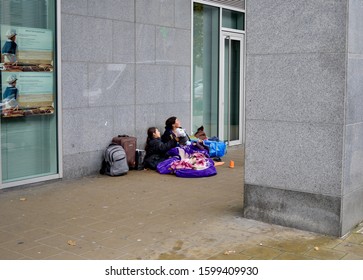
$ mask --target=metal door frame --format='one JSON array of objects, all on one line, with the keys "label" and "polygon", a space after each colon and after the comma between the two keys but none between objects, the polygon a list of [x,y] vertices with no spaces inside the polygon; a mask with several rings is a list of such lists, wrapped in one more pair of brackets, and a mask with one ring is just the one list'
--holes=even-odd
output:
[{"label": "metal door frame", "polygon": [[[245,98],[244,85],[244,66],[245,44],[245,34],[238,32],[232,32],[229,30],[222,30],[220,37],[220,58],[219,75],[220,79],[219,94],[219,111],[218,128],[219,138],[227,142],[229,146],[244,144],[244,102]],[[225,77],[224,73],[225,69],[225,49],[224,45],[225,39],[234,40],[239,41],[241,45],[240,46],[240,86],[239,93],[240,91],[239,118],[239,135],[238,140],[231,141],[230,136],[229,129],[226,137],[224,134],[224,99],[225,95],[224,91],[225,85]],[[230,95],[228,91],[228,98],[230,101]],[[230,121],[228,121],[229,127],[230,125]],[[231,43],[228,45],[231,46]],[[229,64],[230,67],[230,61]]]}]

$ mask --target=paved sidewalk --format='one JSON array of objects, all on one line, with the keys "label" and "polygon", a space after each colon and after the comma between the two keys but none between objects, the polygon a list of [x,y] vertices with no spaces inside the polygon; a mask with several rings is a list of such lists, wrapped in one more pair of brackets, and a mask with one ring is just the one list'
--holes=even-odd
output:
[{"label": "paved sidewalk", "polygon": [[[184,179],[169,175],[160,175],[154,171],[131,171],[124,177],[112,177],[97,175],[75,180],[64,180],[34,186],[0,190],[0,259],[51,259],[55,260],[84,259],[284,259],[363,259],[363,223],[350,234],[342,238],[338,238],[287,228],[242,218],[243,194],[243,154],[240,148],[230,148],[224,159],[227,163],[217,167],[218,173],[215,177],[192,179]],[[230,159],[235,161],[235,169],[227,167]]]}]

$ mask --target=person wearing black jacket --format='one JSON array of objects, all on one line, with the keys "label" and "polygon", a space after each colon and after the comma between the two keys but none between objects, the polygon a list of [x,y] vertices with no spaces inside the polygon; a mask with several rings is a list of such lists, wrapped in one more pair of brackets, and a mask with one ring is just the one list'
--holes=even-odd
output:
[{"label": "person wearing black jacket", "polygon": [[178,137],[180,146],[181,145],[190,144],[190,138],[184,129],[182,129],[181,124],[178,118],[174,116],[172,116],[167,119],[165,123],[165,129],[164,133],[161,137],[161,140],[165,143],[166,143],[171,139]]},{"label": "person wearing black jacket", "polygon": [[155,170],[158,164],[168,158],[166,154],[170,149],[176,147],[177,145],[178,138],[172,137],[165,143],[161,140],[160,135],[160,131],[155,127],[150,127],[147,132],[147,139],[145,149],[146,153],[144,163],[145,168],[149,168]]}]

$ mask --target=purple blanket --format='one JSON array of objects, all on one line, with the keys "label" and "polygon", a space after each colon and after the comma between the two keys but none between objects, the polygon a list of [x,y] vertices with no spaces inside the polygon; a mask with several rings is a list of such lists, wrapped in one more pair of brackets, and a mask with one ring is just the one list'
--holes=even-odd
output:
[{"label": "purple blanket", "polygon": [[172,157],[158,164],[157,171],[161,174],[174,174],[179,177],[191,178],[204,177],[212,176],[217,174],[214,164],[213,160],[209,158],[207,150],[203,150],[195,149],[193,146],[189,145],[187,146],[179,147],[171,149],[168,153]]}]

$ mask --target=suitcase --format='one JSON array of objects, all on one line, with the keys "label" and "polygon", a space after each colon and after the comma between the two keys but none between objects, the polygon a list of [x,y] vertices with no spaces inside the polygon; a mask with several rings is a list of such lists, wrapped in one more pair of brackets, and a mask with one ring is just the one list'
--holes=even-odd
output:
[{"label": "suitcase", "polygon": [[126,135],[118,135],[117,137],[113,137],[112,142],[120,145],[123,147],[126,153],[127,160],[128,166],[132,169],[134,169],[136,164],[136,162],[135,158],[137,141],[136,137],[134,137]]}]

